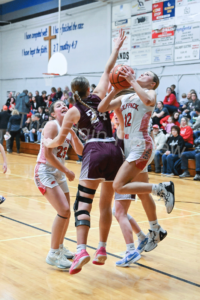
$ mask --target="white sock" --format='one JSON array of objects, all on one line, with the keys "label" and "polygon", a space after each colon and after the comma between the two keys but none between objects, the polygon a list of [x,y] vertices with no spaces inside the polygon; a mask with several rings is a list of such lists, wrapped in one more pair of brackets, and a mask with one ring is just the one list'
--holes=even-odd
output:
[{"label": "white sock", "polygon": [[82,249],[83,250],[86,250],[86,244],[79,244],[81,245],[77,245],[77,253],[80,253]]},{"label": "white sock", "polygon": [[131,244],[126,244],[127,250],[129,252],[134,252],[135,251],[135,247],[134,243],[129,243]]},{"label": "white sock", "polygon": [[140,232],[136,234],[138,238],[138,240],[143,241],[146,237],[146,236],[142,230]]},{"label": "white sock", "polygon": [[151,230],[156,231],[158,230],[159,226],[158,220],[154,220],[156,221],[149,221],[150,227]]},{"label": "white sock", "polygon": [[53,249],[51,248],[49,252],[49,254],[54,255],[52,254],[56,254],[54,253],[59,251],[59,249]]},{"label": "white sock", "polygon": [[157,184],[153,184],[152,187],[152,193],[153,195],[157,195],[159,189],[159,185]]},{"label": "white sock", "polygon": [[59,249],[63,249],[64,245],[65,244],[60,244],[59,247]]},{"label": "white sock", "polygon": [[97,249],[100,249],[102,247],[106,248],[106,244],[108,243],[104,242],[99,242]]}]

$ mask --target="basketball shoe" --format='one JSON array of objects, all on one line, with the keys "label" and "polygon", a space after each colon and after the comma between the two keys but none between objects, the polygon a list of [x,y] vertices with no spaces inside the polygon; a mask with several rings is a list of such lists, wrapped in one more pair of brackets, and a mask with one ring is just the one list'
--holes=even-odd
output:
[{"label": "basketball shoe", "polygon": [[86,250],[84,249],[82,249],[80,253],[76,254],[75,255],[74,261],[73,261],[71,266],[69,272],[71,275],[75,274],[81,271],[82,267],[90,261],[90,257]]},{"label": "basketball shoe", "polygon": [[98,265],[104,265],[107,258],[107,255],[105,247],[100,247],[100,248],[96,250],[94,259],[93,259],[92,263]]},{"label": "basketball shoe", "polygon": [[141,241],[142,240],[138,240],[138,245],[137,249],[138,253],[142,254],[141,253],[144,251],[146,244],[147,246],[148,241],[148,237],[145,238],[145,239]]},{"label": "basketball shoe", "polygon": [[149,252],[156,248],[158,243],[164,239],[167,235],[167,231],[165,230],[159,225],[159,226],[158,230],[154,231],[155,230],[149,230],[149,232],[147,236],[148,238],[148,242],[145,247],[145,249],[144,247],[145,252]]},{"label": "basketball shoe", "polygon": [[6,199],[6,198],[0,195],[0,204],[2,204]]},{"label": "basketball shoe", "polygon": [[167,212],[169,214],[171,213],[174,207],[175,201],[175,197],[174,192],[175,194],[174,187],[174,183],[170,181],[171,182],[165,182],[158,184],[157,190],[156,190],[152,193],[154,194],[161,197],[162,200],[164,200]]},{"label": "basketball shoe", "polygon": [[131,253],[127,251],[124,257],[125,258],[123,258],[120,260],[116,262],[116,266],[121,267],[126,267],[130,265],[132,263],[134,263],[140,259],[141,257],[140,253],[137,252],[137,250]]},{"label": "basketball shoe", "polygon": [[58,250],[53,253],[48,253],[46,260],[47,263],[53,266],[55,266],[61,269],[69,269],[71,267],[72,263],[68,260],[66,258],[63,254],[62,251]]},{"label": "basketball shoe", "polygon": [[60,252],[61,250],[63,254],[67,259],[73,259],[75,255],[75,253],[71,252],[68,248],[60,246],[59,248]]}]

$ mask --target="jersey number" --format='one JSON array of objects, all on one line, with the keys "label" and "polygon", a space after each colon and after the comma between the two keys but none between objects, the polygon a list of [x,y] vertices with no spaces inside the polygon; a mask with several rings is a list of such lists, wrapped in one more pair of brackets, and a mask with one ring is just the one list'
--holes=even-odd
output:
[{"label": "jersey number", "polygon": [[68,148],[67,147],[63,148],[64,147],[60,146],[56,149],[60,150],[57,152],[57,157],[60,158],[65,158]]},{"label": "jersey number", "polygon": [[131,113],[127,113],[129,114],[125,115],[125,127],[130,127],[131,125],[131,120],[132,116]]}]

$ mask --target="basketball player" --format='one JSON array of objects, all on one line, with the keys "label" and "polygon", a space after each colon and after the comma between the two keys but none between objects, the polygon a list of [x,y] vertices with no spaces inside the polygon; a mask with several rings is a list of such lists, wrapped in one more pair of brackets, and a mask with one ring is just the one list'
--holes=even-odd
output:
[{"label": "basketball player", "polygon": [[100,211],[99,232],[100,230],[100,241],[92,264],[103,265],[107,259],[106,248],[106,244],[112,220],[112,214],[111,203],[114,192],[112,187],[113,181],[119,168],[123,162],[123,157],[120,147],[115,145],[115,140],[112,135],[112,131],[110,118],[108,112],[102,114],[97,111],[97,107],[106,94],[109,86],[109,74],[115,64],[121,47],[125,39],[124,34],[121,29],[113,51],[106,65],[105,70],[101,78],[99,83],[90,96],[90,86],[88,80],[83,77],[78,77],[72,80],[71,86],[76,102],[73,108],[71,108],[65,116],[60,133],[53,141],[50,139],[45,139],[44,142],[47,147],[56,147],[62,143],[65,137],[74,123],[77,123],[82,132],[87,136],[87,141],[84,147],[82,165],[76,201],[74,205],[75,215],[75,225],[77,228],[77,253],[70,269],[70,274],[75,274],[81,271],[82,267],[91,259],[86,250],[87,239],[90,226],[90,213],[95,192],[102,181],[99,207]]},{"label": "basketball player", "polygon": [[[7,171],[7,164],[5,152],[3,147],[0,143],[0,153],[2,154],[3,160],[3,166],[2,170],[3,168],[3,171],[4,175]],[[1,204],[7,199],[1,195],[0,196],[0,204]]]},{"label": "basketball player", "polygon": [[66,154],[70,143],[77,153],[81,155],[84,147],[72,129],[61,145],[52,149],[43,146],[43,138],[55,138],[59,133],[64,117],[68,110],[66,104],[62,101],[55,101],[50,108],[50,115],[56,120],[49,121],[45,126],[43,130],[42,135],[39,154],[37,159],[37,163],[35,169],[35,182],[39,190],[46,198],[57,212],[57,214],[52,227],[51,244],[51,248],[47,256],[46,261],[49,264],[65,270],[71,267],[71,262],[67,259],[71,259],[74,257],[74,253],[73,253],[63,246],[64,238],[69,224],[70,212],[70,197],[66,177],[67,177],[69,181],[73,181],[75,177],[74,173],[65,167],[64,163]]},{"label": "basketball player", "polygon": [[[114,89],[109,94],[99,105],[98,110],[102,113],[110,110],[121,109],[124,120],[124,135],[125,154],[126,160],[120,168],[113,184],[114,190],[119,194],[138,194],[148,218],[150,225],[150,231],[148,235],[148,242],[145,247],[145,251],[150,251],[154,249],[160,241],[166,237],[167,233],[158,223],[156,213],[156,207],[150,192],[163,198],[168,213],[172,212],[175,203],[174,190],[174,184],[170,182],[155,184],[148,183],[148,176],[147,167],[154,157],[154,145],[152,139],[148,134],[148,124],[156,103],[156,94],[154,90],[159,86],[159,78],[153,72],[148,71],[141,75],[137,80],[128,67],[124,66],[121,77],[128,81],[135,92],[124,96],[120,96],[113,100],[118,91]],[[125,227],[126,241],[132,250],[133,256],[135,248],[130,224],[127,217],[128,209],[130,205],[130,201],[116,201],[116,214],[118,217],[119,223],[123,223],[123,229]],[[124,261],[118,262],[122,264],[131,260],[131,256],[126,256]]]}]

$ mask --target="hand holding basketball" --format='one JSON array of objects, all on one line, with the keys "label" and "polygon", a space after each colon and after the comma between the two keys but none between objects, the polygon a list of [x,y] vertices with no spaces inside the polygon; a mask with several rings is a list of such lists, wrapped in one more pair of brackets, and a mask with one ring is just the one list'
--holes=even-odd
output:
[{"label": "hand holding basketball", "polygon": [[119,36],[115,42],[115,46],[117,50],[120,50],[121,46],[122,48],[123,43],[126,38],[127,37],[123,35],[125,35],[125,31],[124,31],[121,29],[120,28],[119,35]]},{"label": "hand holding basketball", "polygon": [[129,68],[131,67],[124,66],[120,73],[119,77],[126,79],[126,80],[130,85],[132,81],[133,82],[137,81],[136,80],[136,77],[134,73],[134,70],[133,72],[130,70],[133,70]]},{"label": "hand holding basketball", "polygon": [[[129,78],[131,73],[133,76],[134,72],[133,69],[131,67],[122,65],[116,65],[111,71],[109,75],[109,79],[111,84],[115,89],[116,90],[121,90],[126,89],[130,87],[130,83],[126,78],[127,74],[129,74],[127,78]],[[121,76],[122,74],[122,78]]]}]

